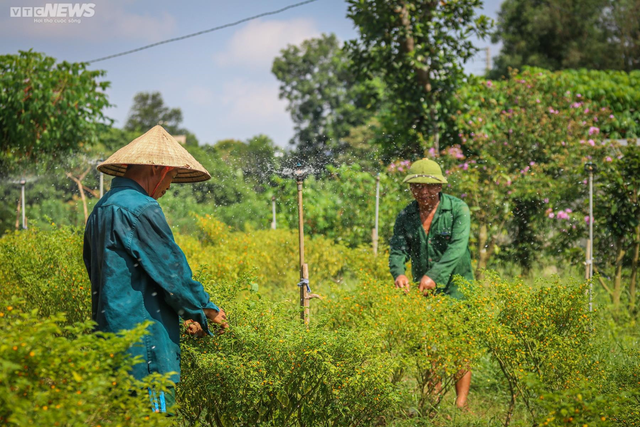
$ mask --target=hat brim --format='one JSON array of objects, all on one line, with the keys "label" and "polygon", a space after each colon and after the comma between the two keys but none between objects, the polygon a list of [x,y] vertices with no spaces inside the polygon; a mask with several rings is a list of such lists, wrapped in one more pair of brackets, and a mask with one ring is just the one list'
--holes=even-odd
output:
[{"label": "hat brim", "polygon": [[[192,169],[183,168],[176,166],[168,166],[178,169],[178,173],[171,183],[192,183],[205,181],[210,179],[212,177],[207,173]],[[108,175],[121,177],[124,176],[127,169],[127,164],[107,164],[103,163],[97,167],[98,171]]]},{"label": "hat brim", "polygon": [[410,184],[414,183],[429,184],[444,184],[448,182],[444,176],[440,175],[413,174],[404,178],[403,183],[407,183]]}]

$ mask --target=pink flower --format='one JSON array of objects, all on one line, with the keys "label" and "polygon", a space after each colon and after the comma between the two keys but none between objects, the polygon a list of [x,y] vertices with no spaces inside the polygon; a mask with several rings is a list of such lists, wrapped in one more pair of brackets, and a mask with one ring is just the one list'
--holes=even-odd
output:
[{"label": "pink flower", "polygon": [[535,162],[532,161],[528,164],[531,166],[535,165]]},{"label": "pink flower", "polygon": [[569,208],[568,208],[564,210],[566,211],[564,212],[568,213],[572,213],[572,210]]},{"label": "pink flower", "polygon": [[461,198],[464,198],[468,195],[466,193],[462,193],[461,196]]},{"label": "pink flower", "polygon": [[404,171],[404,167],[400,166],[399,165],[398,170],[399,172],[403,172]]},{"label": "pink flower", "polygon": [[549,199],[547,198],[545,198],[544,201],[545,204],[549,203]]},{"label": "pink flower", "polygon": [[579,98],[580,98],[583,96],[580,94],[575,95]]},{"label": "pink flower", "polygon": [[591,126],[588,131],[589,135],[598,134],[599,134],[600,130],[598,127]]},{"label": "pink flower", "polygon": [[552,212],[548,214],[549,219],[550,218],[554,218],[555,216],[556,215]]},{"label": "pink flower", "polygon": [[487,82],[486,80],[486,86],[490,88],[494,85],[493,84],[492,81],[488,80]]},{"label": "pink flower", "polygon": [[614,115],[612,113],[609,117],[610,119],[614,119]]},{"label": "pink flower", "polygon": [[595,146],[595,141],[593,139],[589,139],[587,142],[592,146]]},{"label": "pink flower", "polygon": [[584,111],[585,114],[588,114],[589,112],[589,108],[586,108]]},{"label": "pink flower", "polygon": [[587,224],[591,223],[590,222],[590,218],[589,216],[585,216],[584,219]]},{"label": "pink flower", "polygon": [[605,159],[606,162],[612,162],[612,158],[609,156],[608,155]]},{"label": "pink flower", "polygon": [[563,146],[567,145],[566,144],[565,141],[562,141],[561,144]]},{"label": "pink flower", "polygon": [[538,99],[536,99],[536,103],[540,103],[541,101]]}]

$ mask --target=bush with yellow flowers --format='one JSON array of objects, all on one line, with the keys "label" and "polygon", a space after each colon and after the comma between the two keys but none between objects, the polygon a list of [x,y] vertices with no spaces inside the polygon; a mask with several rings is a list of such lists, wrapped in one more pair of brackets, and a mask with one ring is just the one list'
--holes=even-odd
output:
[{"label": "bush with yellow flowers", "polygon": [[14,299],[0,303],[0,426],[130,426],[145,425],[162,426],[169,425],[166,418],[152,413],[147,391],[149,387],[162,391],[169,383],[168,379],[156,375],[144,381],[137,381],[127,373],[132,365],[139,362],[126,355],[125,350],[139,341],[145,333],[146,325],[141,325],[132,330],[117,334],[97,334],[89,333],[94,326],[91,321],[79,322],[67,327],[67,319],[60,313],[45,318],[35,309],[29,309],[25,300]]}]

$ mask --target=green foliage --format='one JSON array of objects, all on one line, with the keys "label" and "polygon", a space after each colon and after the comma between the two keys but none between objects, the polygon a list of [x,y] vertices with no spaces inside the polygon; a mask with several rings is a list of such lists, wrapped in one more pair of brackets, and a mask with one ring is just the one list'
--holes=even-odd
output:
[{"label": "green foliage", "polygon": [[[349,166],[343,165],[337,168],[328,167],[325,175],[319,178],[311,177],[305,180],[303,189],[305,232],[313,236],[321,234],[353,247],[363,244],[370,244],[375,217],[376,176],[362,171],[358,164]],[[407,186],[400,183],[400,179],[380,173],[379,235],[384,242],[392,236],[392,228],[397,214],[410,200]],[[297,188],[291,180],[279,179],[276,181],[280,215],[277,220],[286,227],[297,228]]]},{"label": "green foliage", "polygon": [[[192,267],[196,270],[204,266],[210,275],[234,282],[247,274],[255,274],[257,282],[265,294],[282,296],[297,291],[295,286],[299,281],[298,235],[297,231],[285,229],[271,230],[251,230],[244,233],[233,231],[223,223],[210,216],[197,217],[200,228],[206,237],[204,244],[188,236],[178,236],[177,241],[182,247]],[[315,290],[317,285],[323,290],[328,282],[341,282],[346,277],[354,277],[365,264],[387,277],[386,258],[382,254],[373,262],[371,249],[354,250],[323,236],[307,237],[305,239],[306,256],[305,261],[310,265],[310,278]]]},{"label": "green foliage", "polygon": [[183,120],[182,113],[179,108],[170,108],[166,106],[160,92],[140,92],[135,95],[129,116],[125,125],[125,130],[134,132],[143,133],[160,123],[170,134],[176,135],[184,132],[180,127]]},{"label": "green foliage", "polygon": [[381,122],[384,135],[381,139],[382,146],[387,155],[415,159],[423,156],[429,138],[438,138],[437,122],[452,113],[452,97],[465,78],[461,66],[478,51],[469,40],[473,36],[484,39],[492,23],[485,15],[476,16],[476,10],[482,3],[478,0],[439,2],[422,0],[406,1],[366,0],[349,0],[348,17],[353,20],[359,32],[359,39],[347,42],[347,49],[360,78],[364,80],[378,74],[384,82],[389,103],[385,103]]},{"label": "green foliage", "polygon": [[[622,331],[609,317],[588,315],[584,285],[553,281],[529,285],[493,277],[467,288],[465,301],[454,301],[444,296],[422,298],[414,288],[408,295],[394,288],[387,272],[385,255],[374,258],[368,248],[349,249],[326,238],[309,239],[306,245],[313,289],[325,298],[313,300],[310,326],[301,325],[297,303],[297,234],[286,230],[237,232],[210,218],[199,218],[208,240],[205,244],[192,235],[176,236],[213,300],[227,311],[232,326],[226,334],[198,339],[183,336],[182,382],[178,385],[179,423],[216,426],[233,425],[364,425],[493,425],[507,417],[512,395],[516,395],[511,424],[531,425],[534,420],[556,426],[565,422],[564,411],[581,411],[569,417],[595,425],[610,421],[630,425],[636,421],[639,371],[636,325]],[[62,228],[51,231],[31,231],[7,235],[0,239],[0,332],[9,327],[13,338],[1,337],[0,362],[8,357],[11,363],[42,361],[37,379],[52,378],[56,386],[73,393],[55,394],[48,381],[28,383],[54,396],[29,398],[15,407],[25,408],[46,405],[48,410],[27,411],[34,418],[57,408],[67,414],[76,403],[78,385],[73,372],[97,390],[106,411],[112,401],[103,396],[128,396],[112,386],[111,355],[139,339],[140,328],[123,338],[98,339],[87,331],[89,295],[78,287],[75,274],[86,275],[81,260],[80,235],[72,229]],[[460,372],[472,368],[471,414],[461,415],[450,406],[453,384]],[[96,417],[89,425],[127,424],[126,416]],[[7,320],[9,304],[15,313],[19,304],[8,301],[17,293],[25,297],[19,309],[26,314]],[[136,404],[137,414],[145,415],[147,400]],[[132,407],[127,403],[112,413],[125,414]],[[62,308],[71,314],[66,320],[56,315]],[[62,418],[58,412],[52,422],[31,423],[49,425]],[[36,316],[28,312],[36,308],[47,309]],[[126,362],[116,361],[113,366],[126,366]],[[82,388],[81,397],[92,393]],[[65,294],[52,291],[63,287]]]},{"label": "green foliage", "polygon": [[[588,159],[601,164],[612,151],[613,143],[604,146],[604,136],[601,129],[613,120],[609,110],[603,107],[599,108],[583,100],[582,95],[566,90],[557,84],[558,73],[541,72],[537,70],[528,70],[502,82],[480,81],[467,85],[459,95],[459,103],[465,107],[455,116],[462,146],[444,150],[442,159],[451,174],[452,188],[464,195],[474,216],[474,224],[479,268],[484,268],[497,249],[505,256],[513,258],[528,271],[544,247],[544,240],[548,237],[549,219],[553,219],[561,234],[584,224],[586,187],[582,167]],[[551,245],[552,251],[563,247],[559,245]]]},{"label": "green foliage", "polygon": [[91,287],[81,254],[83,239],[81,230],[63,227],[47,232],[34,229],[8,234],[0,240],[0,301],[7,301],[14,295],[19,295],[27,301],[29,309],[38,308],[39,316],[50,317],[59,312],[64,312],[69,325],[90,319],[91,296],[90,291]]},{"label": "green foliage", "polygon": [[102,110],[110,105],[104,92],[109,86],[109,82],[99,81],[105,74],[104,70],[88,71],[86,63],[57,62],[54,58],[31,51],[21,51],[16,55],[4,55],[0,56],[0,102],[2,106],[0,118],[0,168],[2,177],[19,166],[34,160],[45,161],[50,156],[59,158],[97,140],[98,122],[106,120]]},{"label": "green foliage", "polygon": [[[271,303],[257,298],[254,293],[249,298],[226,302],[225,309],[232,320],[232,329],[227,333],[209,340],[187,339],[184,345],[183,365],[187,372],[183,374],[179,396],[184,400],[182,414],[190,423],[200,419],[208,425],[222,426],[285,425],[366,425],[391,412],[399,401],[393,387],[388,381],[388,373],[394,362],[381,353],[381,345],[377,343],[375,330],[329,330],[316,322],[307,327],[298,321],[298,311],[289,303]],[[236,292],[245,288],[241,282],[233,284]],[[215,295],[221,285],[206,288]],[[234,291],[226,291],[226,295],[233,298]],[[251,287],[248,280],[245,284],[247,289]]]},{"label": "green foliage", "polygon": [[[591,320],[588,315],[585,294],[585,286],[570,286],[563,284],[533,288],[520,282],[505,282],[494,276],[490,276],[483,282],[482,297],[471,300],[477,311],[473,317],[478,323],[478,331],[482,331],[481,338],[488,350],[497,361],[508,384],[515,404],[516,397],[523,399],[529,411],[534,415],[536,400],[542,389],[548,393],[573,387],[581,379],[599,384],[604,376],[592,343]],[[537,382],[538,388],[529,387],[531,377]]]},{"label": "green foliage", "polygon": [[[70,324],[62,313],[43,317],[37,309],[29,309],[35,304],[15,299],[8,300],[3,297],[0,308],[0,424],[8,426],[44,425],[85,426],[136,426],[141,424],[159,426],[169,425],[168,418],[151,413],[147,390],[149,386],[163,391],[170,382],[161,376],[150,377],[142,382],[136,380],[127,373],[132,365],[139,362],[130,358],[125,352],[131,345],[135,345],[146,332],[144,325],[117,335],[88,333],[93,329],[93,323],[86,321]],[[135,396],[130,393],[134,390],[141,390]],[[46,302],[50,305],[56,300],[50,299]]]},{"label": "green foliage", "polygon": [[358,81],[351,69],[351,61],[340,46],[336,35],[323,35],[319,38],[306,40],[299,46],[289,46],[281,51],[281,56],[274,59],[272,72],[280,82],[280,98],[286,98],[289,103],[287,109],[290,113],[294,123],[295,134],[290,143],[296,145],[296,150],[302,157],[315,159],[321,163],[326,160],[329,150],[332,157],[344,151],[346,147],[343,140],[349,133],[351,127],[363,125],[376,110],[380,101],[381,83],[377,80]]},{"label": "green foliage", "polygon": [[524,66],[534,66],[552,70],[585,68],[602,70],[606,69],[630,71],[639,68],[638,55],[640,48],[637,37],[640,27],[635,17],[640,9],[640,3],[636,0],[567,0],[548,2],[535,2],[524,0],[507,0],[502,2],[496,30],[492,37],[493,42],[502,42],[501,52],[497,58],[491,76],[495,78],[509,75],[509,68],[520,69]]}]

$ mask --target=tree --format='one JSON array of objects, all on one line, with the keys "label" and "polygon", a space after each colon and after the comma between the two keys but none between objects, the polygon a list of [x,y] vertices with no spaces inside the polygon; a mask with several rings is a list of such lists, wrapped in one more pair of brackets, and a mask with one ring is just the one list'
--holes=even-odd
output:
[{"label": "tree", "polygon": [[359,29],[360,39],[347,42],[347,47],[359,76],[366,79],[379,74],[386,85],[388,98],[392,101],[387,106],[388,112],[381,121],[384,131],[388,136],[383,143],[388,153],[411,158],[423,157],[430,136],[437,153],[439,144],[438,123],[451,107],[453,94],[464,79],[462,64],[477,52],[469,38],[473,36],[484,38],[492,22],[484,15],[476,16],[476,8],[482,4],[480,0],[439,1],[434,0],[348,0],[348,15]]},{"label": "tree", "polygon": [[86,63],[57,62],[54,58],[30,50],[20,52],[16,55],[0,55],[0,175],[4,175],[29,162],[36,161],[42,162],[51,157],[57,158],[63,153],[76,150],[83,146],[97,142],[99,122],[108,121],[102,110],[110,105],[104,92],[109,86],[109,81],[98,81],[106,74],[100,70],[89,71]]},{"label": "tree", "polygon": [[612,56],[610,51],[608,56],[618,61],[613,63],[612,68],[628,71],[640,69],[640,21],[637,16],[640,16],[640,0],[610,0],[610,4],[605,13],[604,24],[612,45],[616,48]]},{"label": "tree", "polygon": [[638,18],[640,7],[640,0],[505,0],[501,6],[496,31],[492,36],[492,42],[502,42],[503,46],[490,77],[508,76],[508,67],[519,69],[526,65],[545,68],[551,70],[586,68],[603,70],[608,69],[631,71],[640,67],[640,25]]},{"label": "tree", "polygon": [[379,80],[358,81],[351,69],[351,61],[340,46],[336,36],[323,34],[321,37],[304,41],[301,46],[289,46],[281,51],[281,55],[274,60],[272,71],[280,83],[280,98],[289,101],[288,109],[295,125],[295,134],[290,143],[296,146],[298,154],[308,159],[313,159],[320,164],[345,150],[344,138],[349,134],[350,127],[363,125],[375,112],[380,101],[382,88]]},{"label": "tree", "polygon": [[140,92],[134,96],[134,102],[125,125],[124,129],[130,131],[145,132],[160,123],[171,135],[184,134],[185,130],[181,129],[180,126],[183,120],[182,111],[178,108],[170,108],[166,106],[160,92]]}]

